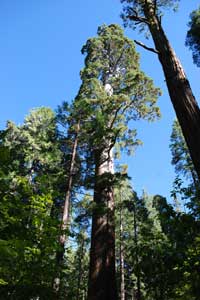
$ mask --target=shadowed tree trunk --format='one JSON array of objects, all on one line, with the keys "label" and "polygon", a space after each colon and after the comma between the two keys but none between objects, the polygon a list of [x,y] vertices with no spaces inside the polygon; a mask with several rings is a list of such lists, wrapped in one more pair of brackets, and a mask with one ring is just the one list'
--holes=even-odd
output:
[{"label": "shadowed tree trunk", "polygon": [[148,26],[155,44],[156,49],[158,52],[158,56],[164,72],[167,85],[170,97],[173,105],[190,153],[194,166],[200,180],[200,110],[193,94],[188,80],[185,74],[182,66],[170,44],[161,25],[161,21],[155,13],[155,9],[153,5],[152,0],[146,0],[144,6],[144,13],[146,18],[148,22]]},{"label": "shadowed tree trunk", "polygon": [[88,300],[117,300],[117,294],[115,276],[115,237],[114,214],[114,199],[112,183],[114,170],[113,169],[113,159],[112,148],[108,153],[107,149],[100,151],[96,151],[95,158],[95,167],[96,165],[95,177],[94,202],[96,206],[93,213],[92,222],[91,248],[90,253],[89,287],[88,294]]}]

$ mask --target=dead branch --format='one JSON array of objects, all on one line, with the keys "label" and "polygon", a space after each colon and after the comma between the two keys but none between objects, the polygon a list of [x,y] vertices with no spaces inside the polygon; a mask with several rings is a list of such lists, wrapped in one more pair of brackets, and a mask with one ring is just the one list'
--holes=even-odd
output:
[{"label": "dead branch", "polygon": [[141,42],[140,42],[136,40],[134,40],[135,43],[140,46],[147,50],[157,54],[160,54],[158,53],[160,52],[155,49],[147,46]]}]

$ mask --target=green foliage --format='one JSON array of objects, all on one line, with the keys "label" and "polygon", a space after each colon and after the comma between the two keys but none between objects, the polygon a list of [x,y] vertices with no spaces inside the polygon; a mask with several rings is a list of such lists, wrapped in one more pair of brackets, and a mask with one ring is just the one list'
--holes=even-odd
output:
[{"label": "green foliage", "polygon": [[188,25],[189,27],[186,38],[186,44],[192,52],[193,58],[194,63],[199,67],[200,67],[200,6],[198,9],[193,11],[190,16],[190,21]]},{"label": "green foliage", "polygon": [[61,172],[63,174],[63,170],[61,166],[62,160],[62,153],[59,147],[54,113],[48,108],[33,109],[28,117],[27,116],[23,125],[17,127],[13,122],[8,122],[7,128],[1,132],[1,138],[0,147],[2,155],[0,158],[0,217],[1,227],[0,234],[1,238],[0,242],[1,262],[0,276],[2,285],[1,292],[3,299],[30,299],[39,296],[43,299],[51,299],[52,293],[52,281],[55,271],[55,255],[57,247],[56,239],[57,240],[59,220],[57,219],[57,215],[53,213],[57,199],[63,194],[63,190],[58,191],[56,190],[60,183]]},{"label": "green foliage", "polygon": [[[175,170],[177,174],[173,184],[173,189],[171,193],[175,200],[179,194],[181,198],[184,202],[187,202],[187,207],[190,211],[195,217],[199,218],[200,214],[200,202],[199,204],[200,187],[198,177],[196,173],[190,156],[189,151],[183,136],[181,129],[177,120],[175,120],[173,124],[171,138],[170,142],[170,146],[172,157],[172,163],[175,167]],[[184,182],[184,179],[186,179],[187,183]]]},{"label": "green foliage", "polygon": [[[146,19],[145,14],[145,10],[147,9],[147,5],[151,7],[151,12],[160,19],[163,15],[165,10],[172,9],[176,11],[178,7],[178,4],[180,0],[147,0],[149,1],[143,0],[119,0],[124,4],[123,7],[123,11],[121,15],[122,18],[125,26],[129,26],[134,29],[139,28],[140,33],[141,32],[147,29],[146,26],[147,25],[149,20]],[[130,20],[129,16],[135,16],[140,18],[140,20],[135,20],[133,23],[133,19],[131,20]],[[148,37],[148,33],[146,33],[146,37]]]},{"label": "green foliage", "polygon": [[[151,300],[161,300],[198,299],[199,277],[198,271],[199,269],[199,221],[189,214],[177,212],[167,203],[166,199],[158,195],[151,197],[144,193],[140,199],[132,190],[128,182],[119,184],[115,191],[117,204],[116,205],[116,222],[117,226],[116,235],[117,240],[116,247],[117,270],[118,281],[120,285],[120,245],[123,245],[124,253],[125,282],[126,298],[131,299],[132,295],[138,295],[138,285],[140,288],[140,299]],[[120,234],[120,224],[123,223],[123,230]]]},{"label": "green foliage", "polygon": [[[176,217],[172,237],[176,244],[176,255],[179,254],[179,259],[177,259],[177,264],[176,269],[179,274],[179,281],[176,288],[176,299],[198,299],[199,279],[199,263],[197,258],[199,251],[199,218],[200,214],[199,195],[199,191],[200,191],[198,178],[193,166],[188,150],[178,123],[179,122],[175,121],[173,127],[171,138],[172,163],[175,165],[175,169],[177,173],[173,188],[172,194],[176,199],[179,195],[183,201],[187,201],[187,214],[180,214]],[[185,183],[184,177],[188,180]]]},{"label": "green foliage", "polygon": [[187,178],[191,178],[193,170],[194,170],[193,164],[190,156],[189,151],[182,133],[178,120],[175,120],[173,124],[171,137],[170,140],[170,148],[172,156],[172,165],[176,166],[175,167],[175,170],[177,174],[181,174],[185,177]]},{"label": "green foliage", "polygon": [[[98,28],[98,37],[89,39],[82,49],[82,53],[86,55],[85,60],[85,66],[81,72],[82,84],[73,105],[74,110],[73,114],[77,121],[82,116],[81,122],[82,142],[87,148],[89,152],[102,149],[111,148],[118,143],[121,148],[126,148],[129,153],[132,148],[141,143],[136,137],[136,130],[129,128],[128,124],[131,120],[135,121],[142,118],[151,121],[160,116],[159,108],[156,105],[157,98],[160,94],[160,90],[153,86],[153,81],[142,72],[139,67],[139,56],[136,52],[133,42],[124,36],[122,29],[118,25],[112,24],[108,26],[104,25]],[[106,91],[106,86],[110,88],[110,92]]]}]

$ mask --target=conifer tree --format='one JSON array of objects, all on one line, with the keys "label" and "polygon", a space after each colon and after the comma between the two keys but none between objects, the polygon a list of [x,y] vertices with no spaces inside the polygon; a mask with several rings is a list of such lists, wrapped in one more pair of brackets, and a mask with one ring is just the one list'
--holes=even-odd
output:
[{"label": "conifer tree", "polygon": [[152,81],[139,69],[139,57],[135,50],[134,43],[124,36],[122,29],[118,26],[113,24],[108,26],[102,25],[98,30],[98,36],[94,38],[90,38],[82,49],[82,53],[86,55],[84,68],[81,72],[82,85],[74,102],[74,109],[80,113],[81,112],[83,118],[80,122],[80,135],[82,131],[82,143],[86,146],[86,151],[89,155],[89,161],[93,166],[94,182],[93,180],[94,196],[94,207],[92,219],[92,229],[90,259],[89,286],[88,300],[113,299],[117,299],[117,294],[115,278],[115,240],[114,217],[114,196],[113,189],[115,180],[114,169],[114,147],[116,143],[128,150],[140,142],[135,139],[136,134],[136,130],[128,127],[128,122],[131,120],[135,121],[141,118],[151,121],[159,116],[159,110],[156,104],[157,98],[160,93],[159,89],[155,88]]},{"label": "conifer tree", "polygon": [[1,155],[0,184],[0,196],[1,200],[0,204],[1,216],[1,241],[0,246],[2,255],[0,276],[4,284],[0,293],[4,299],[30,299],[36,297],[40,297],[43,299],[50,299],[52,295],[51,281],[55,271],[55,263],[56,241],[58,221],[52,212],[56,201],[60,198],[63,192],[61,188],[61,184],[64,173],[62,167],[62,152],[59,147],[54,111],[48,108],[42,107],[32,110],[22,125],[18,126],[11,122],[8,122],[7,127],[2,133],[0,145],[1,151],[5,152],[3,158]]},{"label": "conifer tree", "polygon": [[199,200],[200,186],[198,177],[193,165],[189,152],[188,148],[186,144],[179,124],[177,120],[175,120],[172,127],[172,132],[170,142],[170,148],[172,156],[172,164],[175,168],[175,171],[177,175],[174,181],[173,186],[172,196],[176,199],[178,193],[182,199],[187,201],[187,206],[192,214],[199,218],[200,214],[200,205]]}]

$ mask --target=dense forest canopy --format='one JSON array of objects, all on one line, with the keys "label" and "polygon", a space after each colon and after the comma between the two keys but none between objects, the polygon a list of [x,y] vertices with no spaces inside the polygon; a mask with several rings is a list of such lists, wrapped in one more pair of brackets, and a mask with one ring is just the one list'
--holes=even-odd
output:
[{"label": "dense forest canopy", "polygon": [[[0,299],[27,300],[63,299],[78,300],[198,300],[200,285],[200,204],[198,124],[200,118],[198,104],[193,96],[190,84],[163,28],[163,20],[171,9],[175,10],[182,1],[148,0],[119,0],[124,25],[151,35],[154,45],[138,41],[126,36],[122,27],[116,23],[98,25],[97,33],[83,41],[82,52],[84,63],[79,64],[80,80],[74,99],[57,102],[55,109],[41,103],[36,108],[32,108],[20,124],[9,120],[0,132]],[[154,159],[152,169],[159,167],[163,183],[163,169],[170,168],[170,164],[159,160],[160,140],[152,126],[154,120],[164,137],[165,132],[161,125],[162,118],[166,118],[171,131],[167,135],[168,144],[166,148],[170,151],[171,164],[174,169],[173,177],[167,198],[164,192],[160,193],[158,179],[157,186],[159,192],[150,193],[145,189],[136,189],[135,183],[138,179],[143,182],[145,176],[151,177],[152,171],[145,162],[153,159],[153,154],[148,144],[142,145],[144,135],[140,128],[148,130],[151,126],[149,139],[152,143],[157,138],[155,150],[158,159]],[[198,38],[199,8],[195,8],[185,21],[185,43],[192,51],[194,63],[198,66],[200,42]],[[154,82],[159,74],[157,60],[165,71],[162,80],[166,84],[170,95],[165,100],[171,100],[177,116],[173,123],[167,117],[167,112],[162,105],[161,90]],[[130,155],[134,153],[136,162],[139,155],[139,148],[146,148],[146,160],[140,161],[140,169],[132,167]],[[146,49],[151,78],[140,63]]]}]

